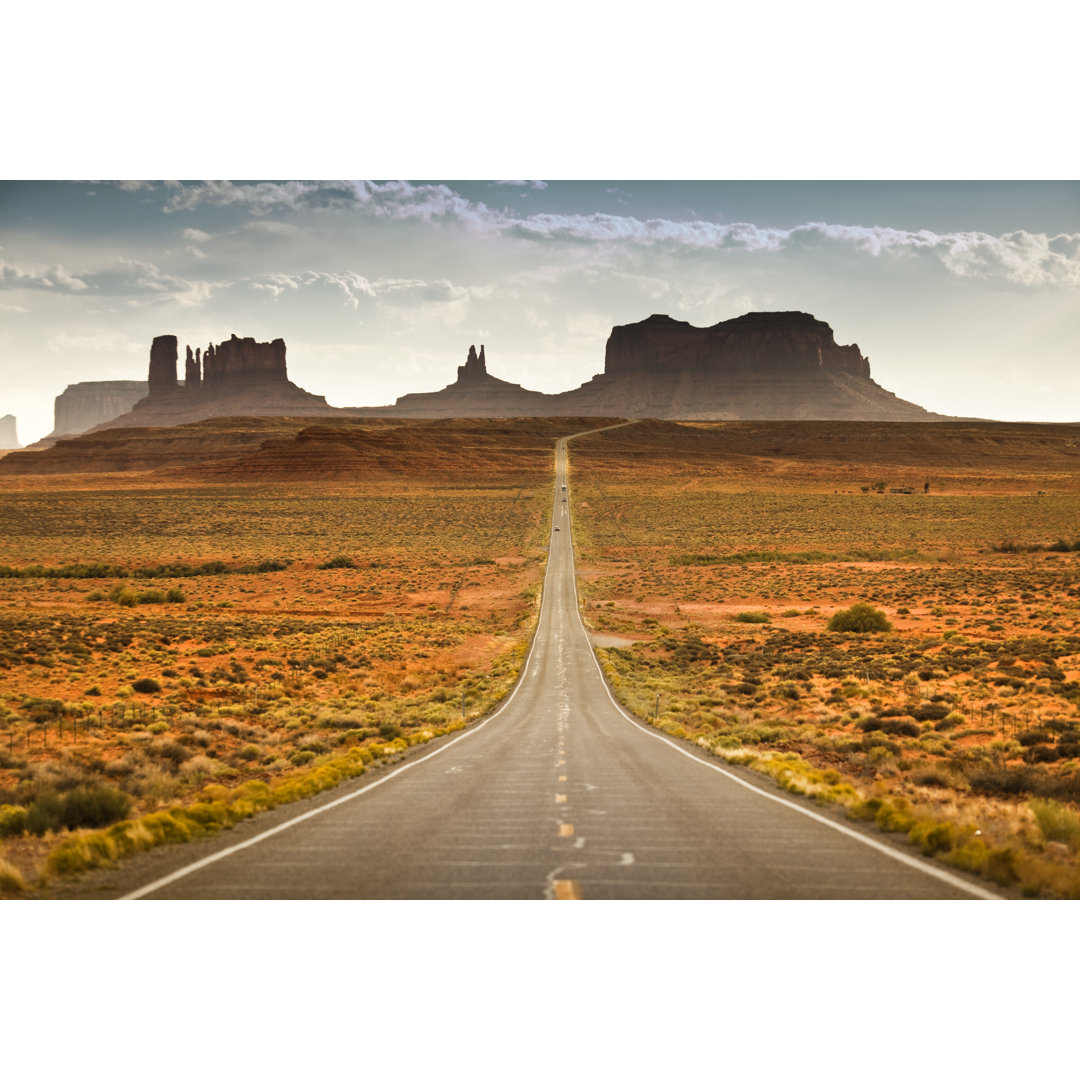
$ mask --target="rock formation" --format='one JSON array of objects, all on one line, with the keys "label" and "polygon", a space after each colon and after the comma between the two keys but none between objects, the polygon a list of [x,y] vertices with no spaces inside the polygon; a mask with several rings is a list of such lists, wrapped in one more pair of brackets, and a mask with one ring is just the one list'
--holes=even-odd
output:
[{"label": "rock formation", "polygon": [[57,401],[56,431],[41,446],[61,435],[102,428],[168,426],[227,416],[306,416],[448,418],[579,416],[703,420],[800,420],[937,421],[950,418],[929,412],[886,391],[870,377],[870,364],[857,345],[838,345],[828,324],[802,312],[752,312],[702,329],[658,313],[636,324],[613,327],[607,345],[604,372],[576,389],[550,396],[489,375],[484,346],[471,346],[455,382],[436,392],[406,394],[389,406],[336,409],[288,381],[285,341],[260,342],[235,336],[203,350],[186,347],[183,383],[177,380],[178,344],[174,335],[156,337],[151,348],[149,382],[83,383],[70,386]]},{"label": "rock formation", "polygon": [[115,418],[129,411],[136,403],[147,395],[148,385],[147,381],[125,380],[71,383],[54,401],[54,431],[34,446],[49,445],[60,436],[78,434]]},{"label": "rock formation", "polygon": [[316,416],[336,413],[323,397],[310,394],[288,380],[285,343],[282,339],[261,343],[252,338],[238,338],[234,333],[230,339],[202,350],[185,346],[185,381],[177,380],[178,340],[173,334],[153,338],[146,394],[123,412],[95,425],[95,430],[122,427],[173,426],[221,416]]},{"label": "rock formation", "polygon": [[16,423],[16,418],[10,414],[0,417],[0,450],[13,450],[21,448],[17,436]]},{"label": "rock formation", "polygon": [[752,312],[702,329],[664,315],[653,315],[639,323],[614,327],[608,340],[605,359],[605,375],[616,375],[631,372],[684,372],[695,369],[730,376],[740,373],[838,372],[869,378],[869,364],[856,345],[837,346],[830,325],[802,312]]},{"label": "rock formation", "polygon": [[409,394],[397,399],[395,406],[384,410],[349,410],[353,412],[416,417],[478,417],[543,416],[552,415],[552,397],[491,376],[487,371],[484,345],[477,354],[475,346],[470,346],[465,365],[457,367],[457,381],[438,392]]},{"label": "rock formation", "polygon": [[149,397],[157,397],[177,391],[177,338],[174,334],[155,337],[152,343],[148,376]]},{"label": "rock formation", "polygon": [[483,345],[478,355],[472,346],[465,364],[459,367],[457,381],[438,392],[405,394],[392,407],[346,410],[353,415],[396,415],[425,417],[538,416],[606,416],[636,418],[722,420],[756,420],[775,419],[929,421],[949,419],[896,397],[871,380],[869,363],[856,344],[838,345],[828,324],[802,312],[754,312],[701,329],[664,315],[653,315],[639,323],[613,327],[607,345],[604,372],[575,390],[549,396],[495,378],[487,373]]},{"label": "rock formation", "polygon": [[756,420],[760,419],[939,420],[945,418],[896,397],[871,380],[869,362],[856,345],[837,346],[830,325],[802,312],[754,312],[701,329],[663,315],[653,315],[639,323],[614,327],[607,343],[604,372],[576,390],[559,395],[560,409],[571,413],[702,420]]}]

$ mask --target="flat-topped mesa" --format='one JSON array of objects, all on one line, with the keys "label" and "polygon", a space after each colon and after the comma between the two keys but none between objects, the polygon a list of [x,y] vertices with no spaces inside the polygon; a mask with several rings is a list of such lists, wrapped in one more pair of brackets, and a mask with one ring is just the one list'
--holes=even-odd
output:
[{"label": "flat-topped mesa", "polygon": [[70,384],[54,401],[54,429],[46,439],[54,439],[63,435],[79,434],[129,411],[148,394],[148,382],[135,380],[111,380]]},{"label": "flat-topped mesa", "polygon": [[653,315],[639,323],[614,327],[608,339],[605,360],[605,374],[699,370],[721,375],[782,372],[786,374],[845,373],[870,378],[869,364],[856,345],[837,346],[831,326],[804,312],[752,312],[702,329],[664,315]]}]

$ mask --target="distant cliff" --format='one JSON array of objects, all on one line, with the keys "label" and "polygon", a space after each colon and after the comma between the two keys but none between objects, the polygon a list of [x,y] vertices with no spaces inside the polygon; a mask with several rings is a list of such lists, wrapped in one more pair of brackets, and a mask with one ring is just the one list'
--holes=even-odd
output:
[{"label": "distant cliff", "polygon": [[69,385],[54,401],[54,429],[47,439],[52,440],[60,436],[79,434],[129,411],[138,401],[145,397],[148,391],[147,381],[118,380],[114,381],[81,382]]},{"label": "distant cliff", "polygon": [[17,436],[16,423],[16,418],[10,414],[0,417],[0,450],[12,450],[21,448]]}]

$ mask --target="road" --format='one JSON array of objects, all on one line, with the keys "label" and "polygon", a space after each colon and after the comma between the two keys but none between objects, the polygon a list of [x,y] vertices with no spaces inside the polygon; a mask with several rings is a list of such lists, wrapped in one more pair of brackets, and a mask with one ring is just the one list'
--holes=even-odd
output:
[{"label": "road", "polygon": [[569,512],[566,439],[557,444],[553,524],[540,619],[521,679],[498,711],[460,735],[431,744],[394,770],[372,772],[312,804],[263,815],[211,840],[143,857],[124,874],[123,898],[132,899],[545,899],[995,899],[997,895],[881,838],[779,792],[763,779],[723,764],[632,719],[615,703],[601,674],[578,610]]}]

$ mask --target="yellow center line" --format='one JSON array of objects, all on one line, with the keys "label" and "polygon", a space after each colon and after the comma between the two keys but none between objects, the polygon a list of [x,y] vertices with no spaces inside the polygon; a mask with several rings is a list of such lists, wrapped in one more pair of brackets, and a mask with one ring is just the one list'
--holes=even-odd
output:
[{"label": "yellow center line", "polygon": [[581,899],[580,889],[577,881],[565,880],[557,880],[553,882],[553,890],[555,899],[560,900],[577,900]]},{"label": "yellow center line", "polygon": [[559,793],[555,795],[555,799],[556,803],[565,803],[567,799],[567,795]]},{"label": "yellow center line", "polygon": [[562,823],[559,827],[559,836],[563,837],[574,836],[574,825],[567,823]]},{"label": "yellow center line", "polygon": [[560,782],[566,782],[567,780],[567,776],[565,775],[560,775],[558,779],[559,779]]}]

